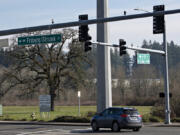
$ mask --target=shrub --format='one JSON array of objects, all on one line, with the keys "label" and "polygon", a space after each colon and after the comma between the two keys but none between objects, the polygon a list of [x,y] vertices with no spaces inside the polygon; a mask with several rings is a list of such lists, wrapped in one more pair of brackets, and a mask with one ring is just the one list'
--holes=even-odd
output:
[{"label": "shrub", "polygon": [[150,112],[152,116],[161,117],[159,118],[164,118],[165,116],[164,107],[163,106],[159,106],[155,105],[157,106],[152,107],[151,112]]},{"label": "shrub", "polygon": [[151,116],[150,118],[149,116],[149,121],[152,122],[162,122],[162,119],[156,116]]},{"label": "shrub", "polygon": [[62,117],[58,117],[52,121],[55,122],[75,122],[79,123],[77,122],[82,123],[80,122],[85,123],[89,123],[90,121],[91,120],[87,117],[82,117],[68,116],[60,116]]},{"label": "shrub", "polygon": [[88,117],[92,117],[97,113],[93,111],[88,111],[90,112],[87,112],[86,116]]},{"label": "shrub", "polygon": [[[164,106],[166,105],[162,104],[156,104],[155,106],[151,108],[151,112],[150,112],[152,116],[156,116],[161,118],[164,119],[165,117],[165,107]],[[178,110],[178,106],[180,105],[174,105],[176,104],[172,105],[173,103],[172,101],[171,105],[170,110],[171,108],[171,115],[170,113],[171,117],[172,118],[176,118],[174,117],[178,116],[179,111],[180,107]]]},{"label": "shrub", "polygon": [[26,118],[22,118],[21,121],[27,121],[27,119]]},{"label": "shrub", "polygon": [[180,108],[180,101],[179,97],[177,98],[175,98],[171,100],[171,112],[172,110],[174,114],[178,117],[180,117],[180,110],[179,112]]},{"label": "shrub", "polygon": [[129,99],[129,100],[127,104],[129,106],[154,106],[157,101],[157,99],[155,98],[147,98],[137,97],[139,98],[135,98]]},{"label": "shrub", "polygon": [[142,121],[145,122],[149,122],[149,120],[150,114],[146,114],[142,116]]},{"label": "shrub", "polygon": [[180,118],[178,117],[179,118],[174,118],[173,117],[172,122],[180,122]]}]

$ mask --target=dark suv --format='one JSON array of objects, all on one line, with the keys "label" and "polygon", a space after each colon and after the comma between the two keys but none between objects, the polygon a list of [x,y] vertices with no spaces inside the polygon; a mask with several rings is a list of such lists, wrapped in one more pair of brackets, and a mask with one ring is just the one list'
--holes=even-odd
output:
[{"label": "dark suv", "polygon": [[100,127],[101,128],[110,128],[115,132],[121,131],[119,130],[121,129],[132,129],[134,131],[139,131],[142,126],[142,117],[136,109],[132,108],[128,108],[122,107],[123,108],[115,107],[111,107],[106,109],[102,112],[94,116],[91,121],[91,126],[93,131],[98,131]]}]

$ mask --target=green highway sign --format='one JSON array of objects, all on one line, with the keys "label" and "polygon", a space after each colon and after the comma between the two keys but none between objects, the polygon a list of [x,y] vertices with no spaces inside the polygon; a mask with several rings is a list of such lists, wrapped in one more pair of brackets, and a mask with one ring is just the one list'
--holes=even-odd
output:
[{"label": "green highway sign", "polygon": [[137,64],[150,64],[150,54],[142,54],[138,53],[137,56]]},{"label": "green highway sign", "polygon": [[54,43],[62,42],[61,41],[61,36],[62,38],[61,34],[53,34],[49,35],[44,35],[32,36],[22,37],[18,37],[18,45],[26,45],[39,44]]}]

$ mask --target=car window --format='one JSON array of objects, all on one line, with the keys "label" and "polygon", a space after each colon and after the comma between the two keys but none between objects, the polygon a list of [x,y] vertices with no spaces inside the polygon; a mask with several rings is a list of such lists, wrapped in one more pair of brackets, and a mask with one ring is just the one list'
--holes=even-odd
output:
[{"label": "car window", "polygon": [[122,114],[122,110],[117,108],[114,108],[113,110],[113,114],[118,115]]},{"label": "car window", "polygon": [[109,113],[108,114],[112,115],[113,113],[113,109],[109,109]]},{"label": "car window", "polygon": [[107,109],[103,111],[102,114],[104,116],[109,114],[109,109]]},{"label": "car window", "polygon": [[126,109],[122,112],[124,112],[124,114],[137,115],[139,114],[137,110],[133,109]]}]

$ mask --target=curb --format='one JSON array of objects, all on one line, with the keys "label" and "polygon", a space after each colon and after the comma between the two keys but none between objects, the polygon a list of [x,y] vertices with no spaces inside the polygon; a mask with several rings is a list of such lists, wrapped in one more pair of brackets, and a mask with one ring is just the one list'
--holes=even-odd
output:
[{"label": "curb", "polygon": [[180,127],[180,123],[173,123],[169,124],[159,123],[144,123],[144,126],[151,127]]},{"label": "curb", "polygon": [[54,125],[61,126],[90,126],[90,123],[77,123],[63,122],[43,122],[29,121],[0,121],[0,125],[3,124],[12,124],[25,125],[25,124],[28,125],[29,124],[30,125],[34,124],[35,125],[52,125],[56,126]]}]

